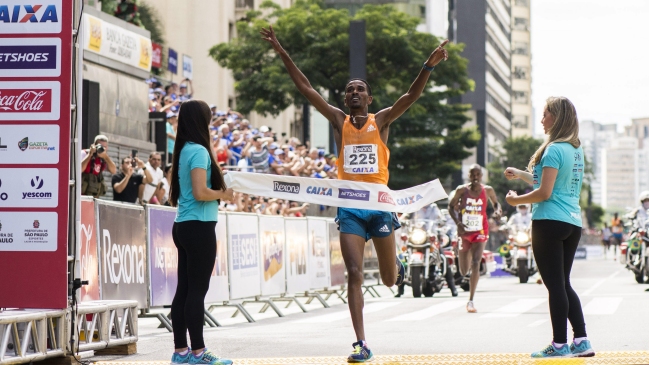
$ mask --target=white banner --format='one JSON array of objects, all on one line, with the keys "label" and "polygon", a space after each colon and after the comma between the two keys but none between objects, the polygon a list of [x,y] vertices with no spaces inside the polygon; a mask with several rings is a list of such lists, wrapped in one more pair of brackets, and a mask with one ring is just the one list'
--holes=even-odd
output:
[{"label": "white banner", "polygon": [[276,295],[286,293],[285,246],[285,239],[284,218],[280,216],[259,216],[260,246],[260,259],[262,266],[261,295]]},{"label": "white banner", "polygon": [[287,255],[286,275],[287,293],[296,293],[306,291],[310,289],[310,279],[308,269],[308,233],[307,221],[302,218],[285,218],[286,247]]},{"label": "white banner", "polygon": [[215,265],[210,279],[209,288],[205,300],[206,303],[220,302],[229,300],[228,267],[228,258],[227,223],[227,214],[224,212],[219,212],[218,218],[218,222],[215,228],[217,241],[217,253]]},{"label": "white banner", "polygon": [[3,164],[55,164],[59,162],[59,147],[60,129],[58,125],[3,125],[0,125],[0,155]]},{"label": "white banner", "polygon": [[229,263],[228,268],[230,279],[230,299],[241,299],[256,296],[261,294],[261,271],[259,260],[258,216],[244,213],[229,213],[227,221],[227,230],[229,257]]},{"label": "white banner", "polygon": [[87,14],[83,14],[85,31],[86,32],[84,45],[84,49],[99,54],[103,56],[138,68],[146,71],[150,71],[152,58],[152,44],[150,39],[136,33]]},{"label": "white banner", "polygon": [[192,80],[193,78],[193,61],[191,57],[183,54],[183,77]]},{"label": "white banner", "polygon": [[329,245],[327,233],[328,220],[321,218],[317,218],[307,217],[309,241],[309,260],[310,282],[311,289],[322,289],[331,286],[330,281],[329,252]]},{"label": "white banner", "polygon": [[403,190],[394,191],[382,184],[365,183],[343,180],[307,178],[276,175],[229,171],[225,176],[227,186],[238,192],[260,196],[291,200],[323,205],[342,207],[406,213],[415,212],[423,207],[439,200],[446,199],[447,195],[438,179],[427,183]]}]

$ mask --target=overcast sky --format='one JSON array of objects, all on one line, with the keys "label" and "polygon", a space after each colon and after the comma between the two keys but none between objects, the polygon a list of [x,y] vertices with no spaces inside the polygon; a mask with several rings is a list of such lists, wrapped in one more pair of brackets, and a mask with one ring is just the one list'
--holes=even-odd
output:
[{"label": "overcast sky", "polygon": [[542,109],[548,96],[566,96],[574,103],[580,120],[593,120],[604,123],[616,123],[620,126],[632,123],[630,118],[649,117],[649,0],[531,0],[532,86],[535,128],[538,133]]}]

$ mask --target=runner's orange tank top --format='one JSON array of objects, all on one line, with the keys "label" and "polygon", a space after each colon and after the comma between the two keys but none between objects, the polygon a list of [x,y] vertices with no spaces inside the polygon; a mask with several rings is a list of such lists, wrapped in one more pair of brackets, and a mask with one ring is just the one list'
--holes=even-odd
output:
[{"label": "runner's orange tank top", "polygon": [[374,183],[387,185],[389,177],[388,166],[390,153],[387,147],[381,139],[379,129],[376,123],[374,114],[368,114],[368,118],[365,124],[360,130],[353,126],[348,114],[345,120],[342,131],[342,146],[340,146],[338,162],[338,179],[345,180]]}]

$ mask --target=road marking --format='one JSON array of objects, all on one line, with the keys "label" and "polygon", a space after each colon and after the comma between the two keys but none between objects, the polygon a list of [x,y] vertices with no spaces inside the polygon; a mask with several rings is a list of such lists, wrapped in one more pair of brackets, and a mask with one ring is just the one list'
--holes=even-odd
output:
[{"label": "road marking", "polygon": [[538,320],[528,325],[528,327],[535,327],[539,326],[544,323],[548,321],[547,319],[541,319],[543,320]]},{"label": "road marking", "polygon": [[606,281],[613,278],[618,275],[621,271],[620,269],[612,274],[605,278],[599,281],[590,288],[581,294],[581,296],[587,296],[589,295]]},{"label": "road marking", "polygon": [[515,317],[521,314],[530,310],[544,302],[546,302],[546,299],[535,298],[533,299],[520,299],[516,301],[498,309],[493,312],[483,315],[482,318],[498,318]]},{"label": "road marking", "polygon": [[[293,323],[326,323],[339,320],[346,319],[350,319],[350,312],[346,309],[338,312],[326,314],[318,316],[311,317],[296,321]],[[402,302],[389,301],[391,302],[377,302],[366,305],[363,310],[363,314],[366,315],[371,313],[380,311],[399,304]]]},{"label": "road marking", "polygon": [[584,315],[609,315],[614,314],[617,310],[619,306],[623,299],[619,297],[596,297],[589,302],[583,309]]},{"label": "road marking", "polygon": [[456,300],[452,300],[436,304],[427,308],[395,317],[386,321],[417,321],[427,319],[439,314],[441,314],[466,305],[463,301]]}]

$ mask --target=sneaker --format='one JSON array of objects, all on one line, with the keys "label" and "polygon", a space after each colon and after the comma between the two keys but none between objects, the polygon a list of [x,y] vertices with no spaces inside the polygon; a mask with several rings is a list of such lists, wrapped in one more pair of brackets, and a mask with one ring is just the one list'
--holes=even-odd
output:
[{"label": "sneaker", "polygon": [[578,345],[573,342],[570,346],[570,350],[574,358],[575,357],[591,357],[595,355],[595,353],[591,346],[591,344],[589,340],[584,340],[579,344]]},{"label": "sneaker", "polygon": [[400,286],[402,285],[405,279],[405,267],[398,257],[397,256],[396,263],[398,271],[395,285]]},{"label": "sneaker", "polygon": [[220,358],[216,355],[206,348],[202,354],[202,355],[198,357],[194,355],[190,356],[189,364],[196,365],[230,365],[233,363],[230,359]]},{"label": "sneaker", "polygon": [[537,358],[560,357],[571,357],[573,356],[571,352],[570,348],[567,344],[559,348],[555,347],[553,343],[552,343],[541,351],[532,353],[531,356],[533,358]]},{"label": "sneaker", "polygon": [[191,348],[188,348],[187,353],[188,354],[182,355],[180,353],[174,352],[171,359],[171,364],[179,364],[177,365],[184,364],[188,364],[191,356],[192,355],[191,350]]},{"label": "sneaker", "polygon": [[474,306],[473,301],[469,301],[466,306],[467,312],[470,313],[477,313],[477,311]]},{"label": "sneaker", "polygon": [[368,362],[373,360],[373,355],[372,351],[368,348],[366,343],[360,342],[353,343],[354,351],[349,355],[348,359],[348,363],[359,363]]}]

